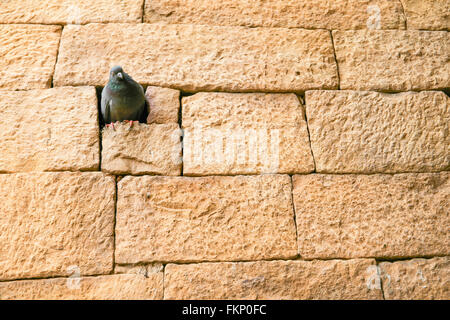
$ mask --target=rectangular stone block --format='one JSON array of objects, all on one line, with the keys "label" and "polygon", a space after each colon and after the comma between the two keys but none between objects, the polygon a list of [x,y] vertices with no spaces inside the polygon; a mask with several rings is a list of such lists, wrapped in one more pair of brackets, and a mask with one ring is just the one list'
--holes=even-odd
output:
[{"label": "rectangular stone block", "polygon": [[188,177],[125,177],[118,184],[118,195],[116,225],[116,242],[115,261],[119,264],[125,264],[143,262],[181,262],[270,259],[295,257],[297,253],[295,230],[291,193],[291,178],[286,175],[265,175],[263,176],[246,176],[224,177],[213,176],[196,178]]},{"label": "rectangular stone block", "polygon": [[0,61],[0,89],[13,90],[26,90],[51,87],[61,33],[61,26],[54,26],[9,24],[0,24],[0,57],[3,57]]},{"label": "rectangular stone block", "polygon": [[115,182],[113,178],[100,173],[34,173],[4,174],[0,175],[0,280],[62,276],[69,276],[76,270],[82,275],[103,274],[111,272],[113,265],[114,235],[114,216]]},{"label": "rectangular stone block", "polygon": [[450,251],[448,244],[450,240],[449,226],[450,172],[424,174],[372,175],[299,175],[293,177],[293,195],[295,207],[299,250],[300,256],[305,259],[336,258],[360,258],[367,257],[395,259],[400,258],[449,255]]},{"label": "rectangular stone block", "polygon": [[98,0],[94,1],[88,0],[23,0],[19,1],[13,0],[4,0],[0,2],[0,23],[29,23],[52,24],[84,24],[94,22],[104,23],[117,22],[129,22],[140,23],[142,18],[142,12],[143,0]]},{"label": "rectangular stone block", "polygon": [[148,276],[132,274],[109,275],[90,277],[79,277],[16,281],[8,282],[0,282],[0,300],[115,300],[162,299],[163,295],[163,273],[159,272]]},{"label": "rectangular stone block", "polygon": [[450,33],[443,31],[433,31],[435,32],[408,30],[359,30],[355,31],[333,31],[333,37],[336,53],[337,62],[339,67],[340,89],[390,91],[427,90],[444,89],[450,87],[450,61],[449,57],[450,47]]},{"label": "rectangular stone block", "polygon": [[147,120],[148,124],[156,123],[160,124],[173,123],[178,123],[179,119],[180,103],[180,91],[172,89],[153,86],[148,86],[145,94],[149,109]]},{"label": "rectangular stone block", "polygon": [[384,295],[385,299],[406,300],[450,300],[450,257],[438,257],[430,259],[414,259],[405,261],[389,262],[383,262],[379,264],[380,274],[382,282]]},{"label": "rectangular stone block", "polygon": [[450,2],[447,0],[400,0],[402,3],[404,8],[407,21],[408,29],[437,30],[450,30]]},{"label": "rectangular stone block", "polygon": [[165,292],[165,299],[246,299],[250,300],[261,299],[285,300],[304,299],[382,299],[380,283],[374,259],[354,259],[356,260],[300,261],[275,261],[208,263],[182,265],[170,264],[166,265],[164,282]]},{"label": "rectangular stone block", "polygon": [[100,154],[98,119],[97,99],[94,87],[62,87],[58,88],[24,91],[0,91],[0,150],[0,172],[52,171],[71,170],[99,170],[99,152]]},{"label": "rectangular stone block", "polygon": [[148,85],[175,88],[190,92],[207,91],[219,91],[244,92],[253,91],[290,92],[301,92],[311,89],[337,89],[338,79],[333,47],[329,31],[279,28],[251,28],[196,25],[126,24],[90,24],[85,26],[71,25],[64,28],[55,75],[55,86],[74,85],[87,85],[103,86],[107,82],[110,68],[114,65],[120,65],[137,81],[144,85]]},{"label": "rectangular stone block", "polygon": [[132,128],[128,123],[115,123],[113,128],[109,127],[102,130],[102,170],[114,174],[147,174],[170,175],[180,175],[182,166],[181,135],[181,131],[177,123],[165,124],[154,124],[150,125],[142,124],[133,124]]},{"label": "rectangular stone block", "polygon": [[450,169],[450,153],[448,148],[450,144],[449,127],[450,120],[449,97],[442,92],[410,92],[394,94],[354,91],[307,91],[306,96],[306,110],[312,150],[315,158],[317,172],[330,173],[381,173],[442,171]]},{"label": "rectangular stone block", "polygon": [[311,152],[306,122],[303,108],[295,94],[233,93],[199,93],[182,99],[182,124],[184,131],[183,175],[222,175],[276,173],[306,173],[314,171],[314,164]]},{"label": "rectangular stone block", "polygon": [[[369,0],[317,0],[313,1],[309,0],[224,0],[220,1],[190,0],[181,2],[174,0],[153,0],[145,2],[145,14],[144,21],[151,23],[158,22],[163,23],[178,24],[239,25],[253,27],[279,27],[317,29],[363,29],[367,28],[398,29],[404,28],[404,20],[400,1],[382,0],[373,1]],[[373,20],[373,26],[369,23]]]}]

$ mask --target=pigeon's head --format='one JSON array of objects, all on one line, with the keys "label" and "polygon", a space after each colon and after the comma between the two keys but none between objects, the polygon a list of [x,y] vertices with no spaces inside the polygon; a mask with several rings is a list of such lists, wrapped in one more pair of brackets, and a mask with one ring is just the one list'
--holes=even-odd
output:
[{"label": "pigeon's head", "polygon": [[118,81],[122,81],[125,77],[125,74],[121,66],[114,66],[110,71],[110,80]]}]

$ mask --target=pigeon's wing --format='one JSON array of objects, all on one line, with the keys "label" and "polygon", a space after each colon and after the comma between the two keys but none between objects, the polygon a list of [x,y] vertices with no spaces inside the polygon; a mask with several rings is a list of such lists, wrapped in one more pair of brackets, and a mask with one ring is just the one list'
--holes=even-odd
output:
[{"label": "pigeon's wing", "polygon": [[111,99],[103,92],[102,91],[101,106],[101,111],[104,123],[111,123],[111,119],[110,108]]}]

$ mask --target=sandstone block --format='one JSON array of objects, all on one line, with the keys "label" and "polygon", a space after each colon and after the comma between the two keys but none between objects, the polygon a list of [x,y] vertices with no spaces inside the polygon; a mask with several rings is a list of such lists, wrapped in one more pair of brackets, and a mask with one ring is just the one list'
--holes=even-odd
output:
[{"label": "sandstone block", "polygon": [[401,0],[405,11],[408,29],[440,30],[450,30],[450,2],[447,0]]},{"label": "sandstone block", "polygon": [[430,259],[414,259],[405,261],[389,262],[383,262],[379,265],[384,294],[385,299],[410,300],[435,300],[440,299],[445,300],[449,300],[450,296],[450,257],[438,257]]},{"label": "sandstone block", "polygon": [[178,124],[174,123],[170,124],[155,124],[151,125],[141,124],[135,124],[130,128],[129,123],[116,123],[113,130],[111,127],[103,129],[102,133],[103,137],[102,142],[102,170],[115,174],[150,174],[173,175],[180,175],[182,162],[181,157],[181,142],[180,138],[181,134]]},{"label": "sandstone block", "polygon": [[307,91],[306,96],[306,109],[312,149],[318,172],[331,173],[421,172],[450,170],[450,154],[448,148],[450,144],[449,128],[450,118],[450,99],[442,92],[431,92],[388,94],[372,92],[346,91]]},{"label": "sandstone block", "polygon": [[355,258],[364,257],[395,258],[425,256],[448,255],[450,238],[448,227],[450,222],[448,209],[450,196],[450,171],[440,173],[384,175],[299,175],[293,177],[293,195],[295,207],[300,256],[305,259],[327,258]]},{"label": "sandstone block", "polygon": [[[27,90],[41,88],[48,88],[51,86],[52,78],[55,66],[61,32],[61,26],[25,25],[14,24],[16,25],[0,24],[0,55],[2,58],[0,61],[0,89],[19,90]],[[16,4],[21,5],[21,2]]]},{"label": "sandstone block", "polygon": [[98,0],[94,1],[88,0],[27,0],[15,1],[8,0],[0,2],[0,23],[29,23],[52,24],[84,24],[94,22],[106,23],[111,22],[129,22],[140,23],[142,18],[142,12],[143,0]]},{"label": "sandstone block", "polygon": [[148,124],[156,123],[160,124],[171,123],[178,123],[178,118],[180,107],[180,91],[168,88],[157,87],[153,86],[149,86],[146,90],[146,97],[149,107],[149,113],[147,119]]},{"label": "sandstone block", "polygon": [[154,264],[140,265],[116,265],[113,271],[117,274],[137,274],[147,276],[150,274],[159,273],[159,272],[163,272],[164,268],[162,264],[160,263],[152,263]]},{"label": "sandstone block", "polygon": [[79,170],[98,170],[99,164],[99,138],[97,100],[95,88],[83,87],[62,87],[58,88],[24,91],[0,91],[0,150],[0,172],[7,172]]},{"label": "sandstone block", "polygon": [[265,175],[263,176],[247,176],[221,177],[215,176],[194,178],[190,177],[125,177],[118,184],[118,195],[116,225],[116,242],[115,261],[119,264],[146,262],[183,262],[291,258],[297,255],[293,211],[291,199],[291,181],[288,175]]},{"label": "sandstone block", "polygon": [[410,30],[406,31],[398,30],[358,30],[356,31],[333,31],[333,36],[336,52],[336,56],[339,69],[341,89],[362,90],[397,91],[443,89],[450,87],[450,61],[449,57],[450,47],[450,33],[443,31],[434,31],[436,32]]},{"label": "sandstone block", "polygon": [[[145,2],[145,14],[144,21],[151,23],[156,22],[174,24],[178,23],[185,24],[236,25],[255,27],[281,27],[315,29],[319,28],[326,29],[361,29],[368,28],[395,29],[404,28],[404,21],[401,4],[397,1],[383,0],[374,1],[366,0],[340,0],[336,1],[320,0],[271,0],[267,1],[255,0],[226,0],[220,1],[192,0],[180,2],[175,0],[153,0]],[[373,20],[373,26],[369,23]]]},{"label": "sandstone block", "polygon": [[8,282],[0,282],[0,300],[113,300],[162,299],[163,295],[163,272],[155,274],[151,274],[147,277],[141,275],[131,274],[109,275],[90,277],[79,277],[16,281]]},{"label": "sandstone block", "polygon": [[0,255],[0,280],[24,278],[66,276],[78,271],[81,275],[102,274],[111,272],[113,265],[114,229],[114,211],[115,183],[113,178],[100,173],[25,173],[0,175]]},{"label": "sandstone block", "polygon": [[275,173],[305,173],[314,171],[314,166],[303,108],[295,94],[273,94],[255,93],[251,94],[227,93],[198,93],[192,96],[183,98],[182,103],[184,138],[183,142],[184,150],[183,160],[184,164],[183,171],[184,175],[221,175]]},{"label": "sandstone block", "polygon": [[382,299],[380,283],[375,263],[373,259],[354,259],[356,260],[300,261],[266,261],[235,263],[231,262],[191,264],[185,265],[168,264],[165,269],[165,299],[274,299],[278,300],[309,299]]},{"label": "sandstone block", "polygon": [[65,27],[62,35],[61,46],[55,73],[55,86],[87,84],[101,86],[107,82],[110,66],[120,64],[134,79],[142,84],[180,89],[190,92],[205,91],[239,91],[301,92],[311,89],[337,89],[338,79],[330,33],[325,30],[314,30],[275,28],[253,28],[192,25],[126,24],[90,24],[85,26],[73,25]]}]

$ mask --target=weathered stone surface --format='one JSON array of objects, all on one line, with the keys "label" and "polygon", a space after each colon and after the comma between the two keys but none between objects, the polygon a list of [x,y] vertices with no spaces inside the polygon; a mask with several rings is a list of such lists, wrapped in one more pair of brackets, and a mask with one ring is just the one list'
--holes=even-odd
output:
[{"label": "weathered stone surface", "polygon": [[55,170],[98,170],[99,164],[99,138],[97,102],[95,88],[83,87],[62,87],[58,88],[24,91],[0,91],[0,154],[0,172],[48,171]]},{"label": "weathered stone surface", "polygon": [[135,124],[130,128],[129,123],[116,123],[113,130],[111,127],[102,129],[102,170],[114,174],[150,174],[173,175],[180,175],[182,162],[181,143],[180,137],[181,133],[178,124],[174,123],[170,124],[154,124],[150,125],[142,124]]},{"label": "weathered stone surface", "polygon": [[0,25],[0,57],[2,57],[0,61],[0,89],[25,90],[50,87],[55,66],[61,30],[61,26],[23,25]]},{"label": "weathered stone surface", "polygon": [[233,93],[199,93],[192,96],[183,98],[182,105],[184,137],[183,175],[222,175],[245,174],[274,173],[304,173],[314,171],[314,166],[303,108],[295,94]]},{"label": "weathered stone surface", "polygon": [[196,178],[188,177],[125,177],[118,184],[118,196],[116,226],[116,242],[115,261],[120,264],[157,261],[178,262],[269,259],[293,257],[297,255],[294,220],[291,196],[291,184],[290,177],[286,175],[263,175],[265,176],[205,177]]},{"label": "weathered stone surface", "polygon": [[149,113],[147,119],[147,124],[156,123],[160,124],[171,123],[178,123],[178,118],[180,107],[180,91],[168,88],[157,87],[153,86],[148,86],[146,92],[146,98],[148,103],[149,109]]},{"label": "weathered stone surface", "polygon": [[165,299],[321,299],[382,299],[381,288],[374,260],[370,259],[354,259],[356,260],[302,261],[267,261],[236,263],[227,262],[223,263],[207,263],[183,265],[168,264],[165,269]]},{"label": "weathered stone surface", "polygon": [[66,276],[78,271],[82,275],[110,273],[113,267],[114,213],[115,183],[113,178],[100,173],[64,173],[36,173],[0,174],[0,280],[37,277]]},{"label": "weathered stone surface", "polygon": [[200,91],[245,91],[300,92],[311,89],[337,89],[338,79],[330,33],[325,30],[306,30],[302,29],[225,27],[198,25],[123,24],[90,24],[83,26],[70,25],[64,28],[55,76],[55,85],[103,85],[107,82],[110,66],[119,64],[140,84],[176,88],[191,92]]},{"label": "weathered stone surface", "polygon": [[439,257],[431,259],[414,259],[406,261],[388,262],[382,262],[379,266],[385,299],[397,299],[406,300],[410,299],[419,300],[439,299],[446,300],[450,299],[450,257]]},{"label": "weathered stone surface", "polygon": [[159,272],[148,276],[132,274],[108,275],[92,277],[80,277],[17,281],[9,282],[0,282],[0,300],[105,300],[128,299],[134,300],[137,299],[163,299],[163,273]]},{"label": "weathered stone surface", "polygon": [[393,258],[443,255],[449,255],[450,235],[448,231],[450,220],[448,211],[450,195],[450,172],[428,174],[368,175],[299,175],[293,177],[293,193],[295,208],[300,256],[305,259],[326,258],[346,258],[369,257]]},{"label": "weathered stone surface", "polygon": [[430,32],[410,30],[406,31],[400,30],[358,30],[356,31],[333,31],[333,36],[339,69],[341,89],[364,90],[399,91],[416,90],[443,89],[450,87],[450,61],[449,57],[450,47],[450,33],[443,31]]},{"label": "weathered stone surface", "polygon": [[346,91],[307,91],[306,96],[306,111],[313,152],[318,172],[336,173],[417,172],[450,170],[450,153],[448,147],[450,143],[449,129],[450,117],[450,99],[442,92],[431,92],[388,94],[372,92]]},{"label": "weathered stone surface", "polygon": [[53,24],[83,24],[93,22],[99,22],[103,23],[112,22],[131,22],[140,23],[142,18],[142,12],[143,0],[98,0],[94,1],[88,0],[23,0],[19,1],[11,0],[4,0],[0,2],[0,23],[30,23]]},{"label": "weathered stone surface", "polygon": [[257,0],[226,0],[220,1],[192,0],[180,2],[175,0],[154,0],[145,2],[145,14],[144,21],[151,23],[157,22],[170,23],[222,25],[238,25],[254,27],[260,26],[267,27],[289,27],[313,29],[317,28],[330,29],[363,29],[368,28],[397,29],[404,28],[404,21],[401,4],[397,1],[385,0],[372,1],[368,0],[341,0],[337,1],[321,0],[271,0],[267,1]]},{"label": "weathered stone surface", "polygon": [[447,0],[401,0],[405,11],[408,29],[442,30],[450,30],[450,2]]},{"label": "weathered stone surface", "polygon": [[137,274],[147,276],[150,274],[156,273],[163,272],[164,266],[160,263],[152,263],[154,264],[140,265],[116,265],[114,269],[114,272],[118,274]]}]

